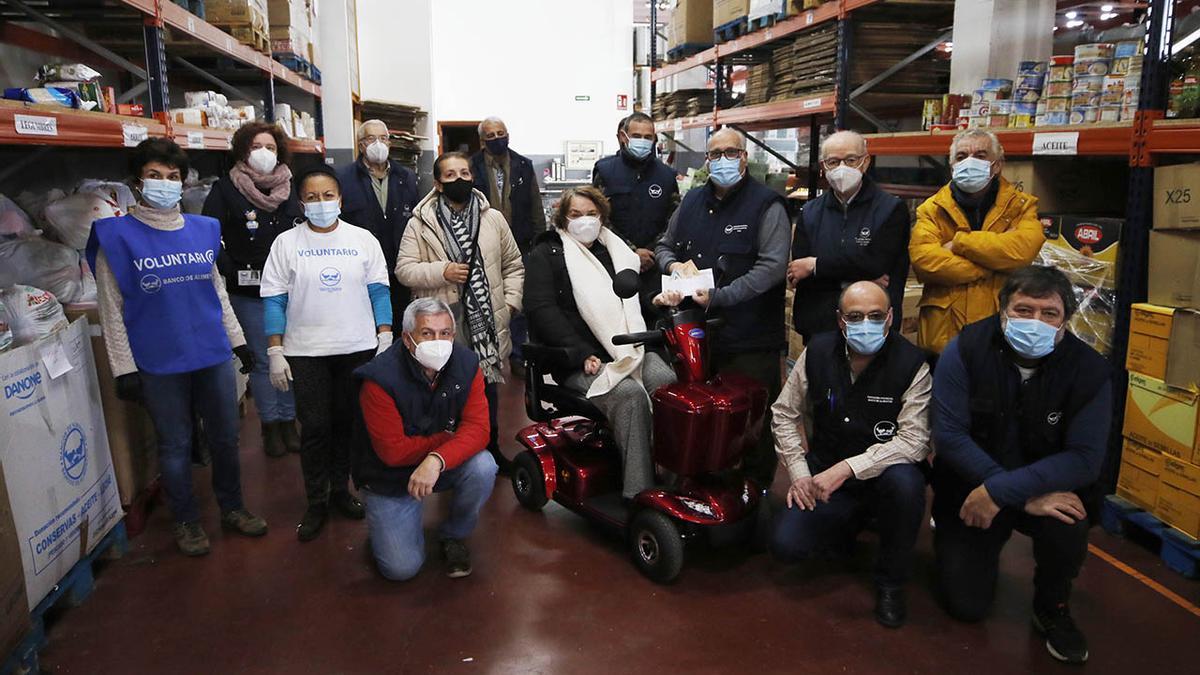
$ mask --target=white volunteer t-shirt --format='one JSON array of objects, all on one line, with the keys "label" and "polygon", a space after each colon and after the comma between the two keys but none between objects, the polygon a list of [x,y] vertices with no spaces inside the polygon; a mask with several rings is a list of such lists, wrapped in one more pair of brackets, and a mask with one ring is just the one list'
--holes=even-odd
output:
[{"label": "white volunteer t-shirt", "polygon": [[260,296],[266,297],[288,294],[288,300],[283,347],[286,356],[327,356],[353,353],[377,348],[376,326],[367,286],[372,283],[389,284],[385,260],[379,243],[369,231],[339,220],[338,226],[330,233],[316,233],[306,224],[300,224],[281,234],[274,241],[262,273]]}]

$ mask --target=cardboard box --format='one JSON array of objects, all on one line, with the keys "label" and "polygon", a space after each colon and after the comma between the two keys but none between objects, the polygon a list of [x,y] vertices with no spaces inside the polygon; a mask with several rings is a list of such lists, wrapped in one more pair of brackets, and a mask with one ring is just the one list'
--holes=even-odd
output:
[{"label": "cardboard box", "polygon": [[1153,512],[1159,518],[1176,529],[1194,538],[1200,538],[1200,496],[1189,493],[1175,486],[1164,482],[1160,486],[1157,504]]},{"label": "cardboard box", "polygon": [[1116,490],[1118,495],[1148,510],[1153,510],[1156,506],[1165,458],[1162,454],[1125,438],[1122,452],[1119,477]]},{"label": "cardboard box", "polygon": [[801,11],[803,3],[802,0],[750,0],[748,11],[748,17],[752,20],[772,15],[784,14],[788,16],[792,16],[797,14]]},{"label": "cardboard box", "polygon": [[1137,373],[1130,372],[1123,435],[1128,438],[1180,460],[1193,461],[1196,436],[1198,403],[1196,393],[1168,387],[1163,381]]},{"label": "cardboard box", "polygon": [[17,537],[8,495],[2,470],[0,472],[0,658],[5,658],[14,651],[31,627],[29,605],[27,601],[22,567],[21,546]]},{"label": "cardboard box", "polygon": [[70,325],[31,344],[0,354],[0,384],[4,393],[0,403],[0,459],[22,558],[28,608],[35,607],[80,559],[92,550],[123,516],[107,440],[94,361],[86,321],[77,320]]},{"label": "cardboard box", "polygon": [[1041,159],[1034,161],[1005,161],[1003,175],[1019,190],[1030,193],[1039,199],[1039,214],[1073,213],[1078,214],[1114,215],[1125,213],[1128,188],[1128,169],[1114,165],[1113,170],[1096,170],[1095,160],[1075,159]]},{"label": "cardboard box", "polygon": [[1118,261],[1119,240],[1124,219],[1120,218],[1094,217],[1074,215],[1047,215],[1041,217],[1043,227],[1048,243],[1075,251],[1087,257],[1116,265]]},{"label": "cardboard box", "polygon": [[1200,466],[1190,463],[1177,460],[1173,458],[1165,457],[1163,463],[1162,482],[1173,486],[1190,494],[1200,496]]},{"label": "cardboard box", "polygon": [[69,306],[64,311],[70,322],[83,317],[88,324],[109,447],[121,502],[126,508],[159,475],[156,436],[151,419],[143,406],[118,399],[97,307]]},{"label": "cardboard box", "polygon": [[715,29],[741,18],[748,16],[750,0],[712,0],[712,28]]},{"label": "cardboard box", "polygon": [[1139,303],[1132,306],[1129,340],[1126,365],[1127,369],[1165,381],[1168,386],[1200,391],[1200,311],[1165,307],[1144,303]]},{"label": "cardboard box", "polygon": [[1200,229],[1200,162],[1173,166],[1163,166],[1154,168],[1153,228],[1157,230],[1164,229]]},{"label": "cardboard box", "polygon": [[669,48],[673,48],[686,45],[699,46],[713,45],[713,3],[709,0],[678,0],[672,14],[669,35]]},{"label": "cardboard box", "polygon": [[899,328],[901,335],[914,344],[918,344],[918,334],[920,307],[920,301],[923,291],[923,285],[914,278],[909,278],[906,283],[902,306],[902,315],[901,324]]},{"label": "cardboard box", "polygon": [[270,27],[294,27],[309,31],[311,27],[307,5],[305,0],[267,0],[267,15]]},{"label": "cardboard box", "polygon": [[1150,234],[1149,256],[1148,303],[1171,307],[1200,307],[1200,232],[1154,230]]},{"label": "cardboard box", "polygon": [[267,0],[205,0],[205,20],[210,23],[224,25],[249,25],[266,29],[267,11]]}]

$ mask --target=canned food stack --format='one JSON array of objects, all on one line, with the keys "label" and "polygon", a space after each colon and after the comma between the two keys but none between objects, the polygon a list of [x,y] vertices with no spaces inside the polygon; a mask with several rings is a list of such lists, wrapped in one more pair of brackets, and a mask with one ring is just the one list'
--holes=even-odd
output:
[{"label": "canned food stack", "polygon": [[1114,51],[1114,58],[1111,74],[1124,76],[1124,89],[1122,93],[1120,114],[1119,119],[1123,121],[1132,121],[1136,114],[1140,92],[1140,84],[1144,54],[1144,43],[1142,39],[1117,42]]},{"label": "canned food stack", "polygon": [[984,79],[972,98],[971,113],[969,126],[973,128],[1006,128],[1012,109],[1012,103],[1013,81],[1006,79]]},{"label": "canned food stack", "polygon": [[[1106,79],[1110,74],[1115,48],[1114,43],[1091,43],[1077,46],[1074,51],[1073,78],[1069,123],[1074,124],[1085,124],[1100,121],[1106,87]],[[1115,117],[1109,121],[1118,121],[1120,114],[1120,99],[1115,106],[1109,104],[1110,111],[1115,110]],[[1121,77],[1119,85],[1123,93],[1124,81]]]},{"label": "canned food stack", "polygon": [[1036,126],[1051,126],[1068,124],[1074,76],[1074,55],[1064,55],[1051,57],[1042,96],[1038,103]]},{"label": "canned food stack", "polygon": [[1013,93],[1013,102],[1008,124],[1009,128],[1026,128],[1034,126],[1038,106],[1047,76],[1048,63],[1039,61],[1024,61],[1019,64],[1018,74]]}]

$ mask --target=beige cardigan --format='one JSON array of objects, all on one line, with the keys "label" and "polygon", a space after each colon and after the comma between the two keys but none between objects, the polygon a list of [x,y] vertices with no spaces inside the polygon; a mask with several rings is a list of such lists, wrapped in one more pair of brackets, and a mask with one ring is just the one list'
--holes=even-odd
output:
[{"label": "beige cardigan", "polygon": [[[490,289],[495,329],[502,359],[508,358],[512,350],[509,324],[512,313],[521,309],[524,278],[524,268],[520,252],[508,224],[499,210],[491,208],[485,196],[476,189],[473,194],[480,200],[480,229],[478,243]],[[444,235],[436,214],[439,193],[434,189],[416,207],[400,242],[395,273],[397,281],[413,290],[413,298],[434,297],[453,305],[460,302],[460,286],[447,281],[444,276],[444,269],[450,262],[445,251]]]}]

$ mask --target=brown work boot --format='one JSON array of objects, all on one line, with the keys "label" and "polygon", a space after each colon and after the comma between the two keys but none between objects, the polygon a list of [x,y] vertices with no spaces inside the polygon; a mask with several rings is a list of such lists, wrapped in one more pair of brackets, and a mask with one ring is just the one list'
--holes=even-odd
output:
[{"label": "brown work boot", "polygon": [[221,519],[222,526],[246,536],[257,537],[265,535],[268,529],[266,521],[262,518],[251,513],[243,507],[222,514]]},{"label": "brown work boot", "polygon": [[209,540],[199,522],[194,522],[175,523],[173,530],[175,540],[179,549],[184,555],[193,557],[207,555],[210,550]]},{"label": "brown work boot", "polygon": [[269,457],[276,458],[284,456],[287,452],[283,442],[281,426],[277,423],[263,423],[261,427],[262,441],[264,453]]},{"label": "brown work boot", "polygon": [[301,442],[295,419],[276,423],[279,427],[283,444],[287,451],[291,453],[300,453]]}]

